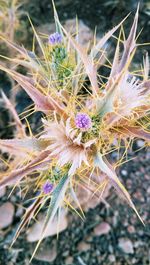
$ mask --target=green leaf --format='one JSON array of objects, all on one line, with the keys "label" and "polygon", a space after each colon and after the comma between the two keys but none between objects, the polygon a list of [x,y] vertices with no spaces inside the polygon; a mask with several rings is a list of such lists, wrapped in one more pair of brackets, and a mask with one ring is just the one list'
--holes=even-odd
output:
[{"label": "green leaf", "polygon": [[41,237],[41,238],[38,243],[34,251],[30,261],[32,260],[39,246],[43,239],[44,235],[45,234],[48,223],[52,222],[57,212],[57,211],[61,205],[62,202],[64,198],[66,190],[68,186],[70,179],[68,175],[64,175],[61,179],[60,181],[54,190],[52,194],[50,204],[47,213],[46,219],[44,224],[43,231]]},{"label": "green leaf", "polygon": [[50,203],[47,214],[46,220],[44,225],[43,232],[44,232],[50,219],[51,219],[51,222],[54,217],[61,203],[62,202],[65,195],[66,190],[68,185],[69,180],[70,180],[68,176],[69,175],[64,175],[66,176],[63,176],[58,184],[54,190],[52,195]]}]

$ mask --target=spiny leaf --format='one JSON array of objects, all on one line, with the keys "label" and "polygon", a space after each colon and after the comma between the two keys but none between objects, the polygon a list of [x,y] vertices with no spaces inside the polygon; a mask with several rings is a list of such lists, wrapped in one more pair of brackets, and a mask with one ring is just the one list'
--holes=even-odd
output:
[{"label": "spiny leaf", "polygon": [[1,39],[6,42],[6,44],[18,52],[23,56],[24,60],[22,60],[15,58],[15,59],[0,55],[2,57],[12,62],[17,63],[23,66],[40,72],[45,74],[45,72],[40,62],[37,57],[33,51],[30,51],[24,48],[25,47],[20,47],[20,46],[14,43],[2,36],[0,36],[0,40]]},{"label": "spiny leaf", "polygon": [[99,41],[96,45],[96,46],[92,48],[91,52],[91,56],[94,58],[95,58],[97,54],[100,50],[101,49],[102,49],[108,40],[123,23],[127,18],[129,15],[127,15],[120,23],[104,35]]},{"label": "spiny leaf", "polygon": [[138,21],[139,5],[138,5],[137,9],[133,23],[132,27],[129,34],[128,38],[124,43],[124,50],[119,66],[118,70],[120,73],[124,67],[130,56],[130,55],[133,51],[136,45],[135,39],[136,37],[137,25]]},{"label": "spiny leaf", "polygon": [[50,160],[48,157],[50,153],[50,151],[44,151],[40,153],[39,154],[39,155],[29,163],[28,164],[28,165],[18,169],[14,170],[9,173],[10,172],[6,172],[3,177],[1,181],[0,179],[0,188],[4,187],[9,185],[16,184],[26,175],[35,171],[45,169],[46,165],[47,166],[49,162],[50,164]]},{"label": "spiny leaf", "polygon": [[47,114],[48,112],[49,114],[51,110],[54,110],[59,113],[63,116],[66,117],[66,114],[62,107],[49,95],[47,95],[47,96],[41,93],[32,83],[33,83],[30,78],[27,77],[12,70],[9,70],[1,65],[0,64],[0,69],[11,75],[13,79],[17,81],[19,83],[34,102],[37,107],[37,109],[42,111]]},{"label": "spiny leaf", "polygon": [[144,59],[143,60],[144,69],[143,70],[144,77],[144,81],[147,81],[149,76],[150,67],[149,56],[148,58],[148,53],[146,53],[146,55]]},{"label": "spiny leaf", "polygon": [[144,129],[136,127],[127,126],[122,129],[120,130],[124,133],[125,133],[130,136],[141,138],[146,141],[150,142],[150,133],[149,131],[145,131]]},{"label": "spiny leaf", "polygon": [[106,158],[99,153],[97,153],[95,157],[95,166],[97,167],[103,172],[107,175],[110,181],[114,187],[124,198],[132,208],[135,212],[139,218],[142,223],[144,224],[143,221],[137,211],[131,199],[129,194],[118,178],[116,174],[114,169],[113,168],[109,163]]},{"label": "spiny leaf", "polygon": [[70,179],[67,174],[64,176],[63,176],[58,184],[54,190],[52,194],[50,204],[47,213],[46,219],[43,227],[43,231],[41,237],[41,238],[38,243],[34,251],[30,261],[31,262],[39,246],[43,239],[44,235],[46,232],[47,224],[53,221],[53,219],[55,216],[59,207],[60,207],[65,195],[66,190],[68,186]]},{"label": "spiny leaf", "polygon": [[[97,111],[98,111],[101,118],[103,118],[105,114],[112,112],[113,112],[114,108],[114,98],[117,92],[117,90],[123,78],[126,73],[134,55],[134,51],[133,51],[121,72],[117,75],[115,79],[112,83],[112,85],[110,82],[110,87],[107,86],[107,90],[105,96],[102,98],[98,98],[100,99],[96,100],[97,107]],[[109,85],[109,82],[108,83]]]},{"label": "spiny leaf", "polygon": [[21,139],[9,139],[1,140],[0,138],[0,147],[3,152],[7,152],[10,154],[18,155],[18,151],[20,156],[25,156],[31,152],[33,153],[37,152],[42,151],[48,146],[49,142],[48,140],[46,141],[42,139],[40,139],[25,137],[27,138]]}]

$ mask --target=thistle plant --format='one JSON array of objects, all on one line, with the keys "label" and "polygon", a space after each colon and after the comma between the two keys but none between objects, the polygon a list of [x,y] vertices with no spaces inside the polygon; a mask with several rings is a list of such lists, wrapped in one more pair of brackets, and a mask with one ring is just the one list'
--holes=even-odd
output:
[{"label": "thistle plant", "polygon": [[[128,37],[125,38],[123,24],[127,18],[123,19],[120,23],[108,32],[97,42],[87,48],[81,46],[78,42],[78,31],[73,38],[61,25],[54,6],[54,15],[56,27],[56,32],[50,36],[40,35],[36,32],[31,22],[34,34],[41,51],[41,56],[36,55],[34,47],[32,51],[27,50],[8,40],[5,42],[18,52],[18,57],[10,59],[13,63],[24,67],[29,71],[26,76],[12,69],[0,65],[0,69],[7,73],[23,88],[33,101],[34,105],[34,112],[41,111],[43,115],[41,120],[42,124],[38,134],[32,132],[31,127],[26,117],[25,118],[29,133],[20,119],[14,107],[4,93],[2,93],[3,100],[13,115],[16,128],[13,139],[0,140],[0,148],[2,153],[7,153],[8,161],[1,156],[5,169],[0,175],[0,187],[12,185],[21,187],[25,193],[30,186],[38,194],[26,212],[16,234],[15,239],[27,223],[36,216],[43,206],[47,211],[41,239],[33,254],[33,256],[43,237],[48,224],[63,207],[72,207],[81,217],[85,217],[78,199],[78,191],[80,187],[91,190],[94,196],[102,196],[107,186],[111,185],[132,208],[139,218],[143,222],[134,205],[129,194],[117,176],[116,169],[121,163],[125,162],[127,152],[136,138],[142,138],[148,146],[150,139],[149,119],[150,99],[149,61],[147,53],[138,72],[131,68],[136,50],[140,44],[137,44],[138,7]],[[108,59],[106,45],[107,41],[120,29],[119,34],[115,39],[117,43],[112,62]],[[117,150],[120,156],[114,165],[108,159],[108,155]],[[101,74],[101,65],[110,69],[109,75],[104,78]],[[95,182],[96,178],[101,178],[101,182]],[[87,87],[87,80],[91,83]]]}]

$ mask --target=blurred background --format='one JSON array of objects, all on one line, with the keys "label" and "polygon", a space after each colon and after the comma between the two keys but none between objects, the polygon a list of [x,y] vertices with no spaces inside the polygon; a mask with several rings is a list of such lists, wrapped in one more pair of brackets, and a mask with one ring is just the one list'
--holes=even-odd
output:
[{"label": "blurred background", "polygon": [[[128,157],[133,159],[122,166],[118,173],[122,181],[128,190],[140,214],[146,225],[142,225],[133,211],[125,204],[121,200],[112,189],[110,190],[107,199],[107,203],[103,202],[97,205],[94,201],[86,207],[85,201],[86,218],[83,222],[76,214],[70,212],[61,219],[61,232],[58,239],[54,232],[50,230],[49,235],[43,242],[35,258],[31,264],[34,265],[44,265],[48,264],[59,265],[120,265],[150,265],[150,168],[149,159],[150,161],[150,151],[149,147],[143,149],[143,144],[142,140],[138,140],[133,147],[133,150],[129,152]],[[118,23],[130,12],[132,12],[124,25],[125,32],[129,32],[130,27],[139,1],[133,0],[55,0],[56,8],[61,22],[69,29],[74,26],[76,17],[77,16],[79,20],[79,30],[81,30],[81,41],[83,45],[93,38],[94,31],[96,30],[98,38]],[[21,235],[13,247],[9,249],[12,239],[24,212],[20,198],[19,193],[15,193],[8,198],[9,190],[0,191],[0,265],[28,265],[29,261],[37,240],[38,227],[32,225],[27,235],[25,230]],[[38,32],[48,34],[54,31],[53,9],[50,0],[24,0],[19,8],[19,24],[14,37],[15,41],[30,49],[32,44],[32,31],[27,16],[28,13],[32,21]],[[144,0],[140,2],[140,12],[138,32],[143,29],[138,40],[139,43],[146,43],[150,42],[150,0]],[[5,127],[9,122],[9,117],[7,111],[1,110],[0,137],[6,138],[6,135],[12,135],[12,128]],[[11,82],[4,73],[0,73],[0,87],[8,94],[11,87]],[[31,102],[26,94],[21,94],[17,100],[17,111],[21,111]],[[139,48],[136,58],[135,64],[139,64],[146,51],[150,51],[150,46],[146,45]],[[1,53],[6,55],[7,49],[1,45],[0,49]],[[117,154],[113,153],[112,160],[116,158]],[[35,123],[38,116],[31,122]]]}]

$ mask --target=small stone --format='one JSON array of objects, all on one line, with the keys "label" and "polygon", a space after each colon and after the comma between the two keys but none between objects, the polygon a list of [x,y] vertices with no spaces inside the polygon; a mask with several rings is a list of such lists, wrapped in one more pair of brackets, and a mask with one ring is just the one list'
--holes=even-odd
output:
[{"label": "small stone", "polygon": [[140,241],[136,241],[134,244],[134,247],[137,248],[138,248],[144,245],[144,242]]},{"label": "small stone", "polygon": [[35,256],[35,259],[40,260],[46,262],[52,262],[56,259],[57,255],[57,253],[56,242],[52,247],[50,246],[44,247],[40,248]]},{"label": "small stone", "polygon": [[110,253],[113,253],[114,250],[112,245],[109,244],[108,249]]},{"label": "small stone", "polygon": [[105,222],[103,222],[101,223],[94,228],[94,233],[96,236],[105,235],[103,234],[108,234],[110,232],[111,228],[109,224]]},{"label": "small stone", "polygon": [[21,217],[23,215],[24,211],[22,207],[18,207],[18,209],[16,211],[15,216],[17,217]]},{"label": "small stone", "polygon": [[145,142],[142,140],[137,140],[137,146],[140,148],[144,146]]},{"label": "small stone", "polygon": [[124,253],[129,254],[133,254],[134,252],[133,245],[131,241],[132,240],[130,240],[126,238],[121,238],[120,237],[118,246],[122,249]]},{"label": "small stone", "polygon": [[77,247],[78,250],[81,251],[86,251],[90,249],[91,248],[90,244],[87,244],[87,243],[83,241],[84,242],[80,242]]},{"label": "small stone", "polygon": [[135,258],[132,259],[132,264],[137,264],[137,259]]},{"label": "small stone", "polygon": [[129,225],[127,229],[130,234],[135,233],[135,229],[134,226],[130,225]]},{"label": "small stone", "polygon": [[63,252],[63,257],[67,257],[69,254],[69,250],[67,250]]},{"label": "small stone", "polygon": [[7,227],[12,223],[15,210],[15,209],[12,203],[8,202],[4,203],[1,207],[0,205],[0,229],[3,229]]},{"label": "small stone", "polygon": [[128,173],[124,168],[122,171],[121,169],[121,173],[123,176],[127,176],[128,174]]},{"label": "small stone", "polygon": [[5,195],[6,191],[6,188],[4,187],[0,189],[0,198],[1,198]]},{"label": "small stone", "polygon": [[70,257],[67,257],[65,261],[65,265],[72,265],[73,263],[73,257],[69,256]]},{"label": "small stone", "polygon": [[116,260],[115,256],[112,254],[108,256],[109,261],[111,262],[115,262]]},{"label": "small stone", "polygon": [[148,187],[147,192],[149,195],[150,193],[150,187]]},{"label": "small stone", "polygon": [[118,223],[119,214],[118,211],[114,211],[114,216],[112,218],[112,222],[114,227],[116,227]]}]

